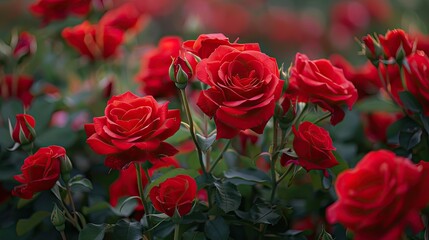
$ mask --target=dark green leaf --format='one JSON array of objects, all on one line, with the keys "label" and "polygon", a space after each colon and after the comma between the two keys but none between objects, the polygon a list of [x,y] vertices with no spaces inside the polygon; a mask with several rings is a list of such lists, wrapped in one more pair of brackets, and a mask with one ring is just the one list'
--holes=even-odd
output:
[{"label": "dark green leaf", "polygon": [[85,226],[79,234],[79,240],[103,240],[104,238],[105,233],[106,229],[106,224],[96,224],[90,223]]},{"label": "dark green leaf", "polygon": [[54,127],[48,129],[44,132],[37,136],[35,143],[37,146],[42,147],[53,145],[57,145],[62,146],[65,148],[71,147],[73,143],[77,140],[77,133],[68,128],[62,128]]},{"label": "dark green leaf", "polygon": [[224,175],[227,178],[237,178],[245,180],[251,182],[255,183],[259,183],[270,182],[270,179],[268,175],[264,172],[256,169],[250,168],[246,169],[239,169],[237,170],[231,169],[225,172]]},{"label": "dark green leaf", "polygon": [[399,92],[399,96],[402,102],[407,109],[413,112],[418,113],[422,112],[422,107],[421,105],[414,96],[410,92],[406,91],[401,91],[403,92]]},{"label": "dark green leaf", "polygon": [[241,195],[237,188],[234,184],[227,182],[223,183],[219,182],[215,182],[214,184],[215,188],[216,186],[215,201],[218,207],[222,209],[225,213],[227,213],[231,211],[237,210],[241,203]]},{"label": "dark green leaf", "polygon": [[205,233],[207,237],[208,238],[214,240],[221,240],[225,239],[225,240],[229,238],[229,231],[230,233],[229,227],[223,218],[218,216],[213,220],[207,221],[205,225]]},{"label": "dark green leaf", "polygon": [[23,107],[22,102],[16,99],[10,99],[8,100],[3,102],[0,109],[1,111],[1,115],[4,120],[5,124],[6,123],[9,118],[13,127],[15,124],[16,118],[14,117],[18,114],[23,113]]},{"label": "dark green leaf", "polygon": [[44,220],[46,217],[50,216],[50,212],[44,211],[37,211],[39,212],[35,212],[30,218],[26,219],[22,219],[18,220],[16,228],[17,234],[19,236],[21,236],[25,234],[31,230]]},{"label": "dark green leaf", "polygon": [[261,223],[274,225],[275,224],[280,220],[281,216],[276,208],[272,207],[268,204],[259,199],[257,199],[250,210],[250,217],[254,223]]},{"label": "dark green leaf", "polygon": [[112,209],[115,213],[116,215],[125,217],[129,216],[133,213],[135,209],[138,204],[138,201],[140,201],[140,197],[134,196],[133,197],[123,198],[121,198],[116,206]]},{"label": "dark green leaf", "polygon": [[410,150],[418,144],[419,144],[421,140],[422,131],[423,130],[417,127],[416,128],[406,129],[403,131],[401,131],[400,136],[399,142],[401,146],[407,150]]},{"label": "dark green leaf", "polygon": [[183,234],[182,236],[183,240],[205,240],[206,238],[203,232],[188,231],[184,233]]},{"label": "dark green leaf", "polygon": [[70,179],[68,184],[69,184],[70,187],[77,186],[82,186],[91,190],[93,188],[92,184],[90,180],[81,175],[76,175]]},{"label": "dark green leaf", "polygon": [[116,223],[113,229],[113,233],[111,235],[112,239],[135,240],[138,240],[142,238],[142,227],[140,223],[138,222],[131,222],[122,219]]}]

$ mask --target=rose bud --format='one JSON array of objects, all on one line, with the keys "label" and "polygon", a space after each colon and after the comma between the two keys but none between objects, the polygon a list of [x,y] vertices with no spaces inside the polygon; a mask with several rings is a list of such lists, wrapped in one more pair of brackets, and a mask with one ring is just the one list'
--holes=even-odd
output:
[{"label": "rose bud", "polygon": [[[34,130],[35,124],[35,120],[31,115],[25,114],[17,114],[16,117],[16,122],[15,126],[11,132],[11,136],[14,141],[15,142],[21,144],[21,145],[31,143],[34,139],[36,135]],[[10,125],[10,129],[11,131],[11,127]]]},{"label": "rose bud", "polygon": [[69,181],[70,177],[70,172],[72,171],[73,167],[71,161],[67,155],[66,155],[62,158],[60,158],[60,165],[61,175],[64,181],[67,182]]},{"label": "rose bud", "polygon": [[193,206],[193,202],[196,197],[197,193],[197,185],[195,179],[187,175],[178,175],[168,179],[161,183],[157,186],[153,187],[150,191],[149,196],[153,204],[155,209],[166,214],[172,218],[176,212],[181,216],[188,214],[191,210]]},{"label": "rose bud", "polygon": [[65,220],[64,213],[58,208],[56,204],[54,204],[54,209],[52,210],[51,217],[51,221],[54,226],[55,227],[57,231],[64,231],[65,227]]},{"label": "rose bud", "polygon": [[381,51],[382,51],[380,46],[378,42],[373,37],[368,34],[368,35],[363,37],[362,39],[363,43],[362,45],[364,49],[363,51],[368,59],[369,59],[377,68],[379,59],[382,53]]},{"label": "rose bud", "polygon": [[31,55],[35,53],[37,48],[37,45],[35,37],[27,32],[22,32],[19,36],[15,46],[13,48],[13,55],[16,59],[20,59],[23,57]]},{"label": "rose bud", "polygon": [[31,199],[35,193],[51,189],[59,178],[61,170],[60,167],[60,161],[66,154],[65,148],[58,146],[41,147],[34,155],[31,155],[25,159],[21,168],[22,174],[16,175],[13,178],[23,184],[15,187],[12,192],[13,195],[25,199]]},{"label": "rose bud", "polygon": [[171,64],[169,69],[169,73],[170,79],[174,82],[175,82],[176,87],[180,89],[185,89],[188,82],[192,77],[193,76],[193,72],[192,68],[190,64],[186,58],[184,60],[181,56],[174,58]]},{"label": "rose bud", "polygon": [[298,158],[298,164],[308,171],[311,170],[322,170],[326,171],[327,168],[330,168],[338,164],[338,163],[332,151],[337,149],[333,145],[332,139],[330,137],[328,131],[310,122],[304,122],[299,125],[298,130],[293,126],[293,130],[295,137],[293,141],[293,147]]}]

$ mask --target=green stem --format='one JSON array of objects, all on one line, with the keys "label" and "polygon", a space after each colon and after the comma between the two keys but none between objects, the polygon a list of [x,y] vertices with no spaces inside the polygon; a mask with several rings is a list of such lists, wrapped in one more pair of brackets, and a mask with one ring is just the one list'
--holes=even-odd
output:
[{"label": "green stem", "polygon": [[182,104],[186,114],[188,120],[190,133],[194,143],[197,149],[198,157],[201,168],[205,176],[207,173],[204,163],[202,153],[202,151],[197,141],[196,134],[195,136],[194,124],[191,113],[190,109],[189,104],[186,93],[184,89],[180,89]]},{"label": "green stem", "polygon": [[180,238],[180,224],[175,224],[174,239],[175,240],[179,240]]},{"label": "green stem", "polygon": [[229,141],[227,142],[218,156],[215,160],[212,166],[209,171],[209,173],[212,173],[214,169],[223,157],[223,155],[228,148],[231,142],[231,140],[227,140]]},{"label": "green stem", "polygon": [[313,123],[316,124],[326,119],[332,115],[333,114],[329,112],[329,113],[326,114],[322,116]]},{"label": "green stem", "polygon": [[289,166],[287,171],[278,178],[280,179],[278,179],[276,184],[278,185],[291,171],[293,167],[293,164],[289,164],[291,165]]},{"label": "green stem", "polygon": [[61,236],[62,240],[67,240],[66,236],[64,232],[65,231],[60,231]]},{"label": "green stem", "polygon": [[[140,198],[145,210],[145,216],[143,216],[147,218],[149,229],[151,228],[151,223],[150,218],[148,215],[149,210],[149,206],[145,198],[143,188],[142,180],[141,176],[142,176],[141,164],[137,162],[135,162],[135,166],[136,170],[137,178],[138,189]],[[151,232],[152,231],[146,231],[148,239],[152,239]]]}]

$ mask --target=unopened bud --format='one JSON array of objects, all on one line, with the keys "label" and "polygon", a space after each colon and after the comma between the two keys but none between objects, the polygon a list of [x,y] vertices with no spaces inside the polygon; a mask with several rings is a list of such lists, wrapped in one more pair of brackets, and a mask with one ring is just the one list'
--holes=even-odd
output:
[{"label": "unopened bud", "polygon": [[181,57],[176,57],[178,58],[173,59],[171,66],[170,64],[169,73],[170,79],[175,82],[176,86],[180,89],[182,89],[186,88],[188,81],[192,78],[193,74],[193,70],[189,63],[186,59],[184,59]]},{"label": "unopened bud", "polygon": [[12,139],[17,143],[24,145],[30,143],[34,140],[36,134],[34,129],[35,125],[35,120],[31,115],[25,114],[17,114],[16,117],[16,123],[14,128],[13,129],[9,121],[9,130],[11,134]]},{"label": "unopened bud", "polygon": [[60,159],[60,165],[61,175],[64,181],[67,182],[70,178],[70,174],[73,168],[71,161],[67,155],[66,155]]},{"label": "unopened bud", "polygon": [[58,208],[56,204],[55,204],[51,214],[51,221],[54,226],[55,227],[57,231],[64,231],[65,227],[65,220],[64,213]]}]

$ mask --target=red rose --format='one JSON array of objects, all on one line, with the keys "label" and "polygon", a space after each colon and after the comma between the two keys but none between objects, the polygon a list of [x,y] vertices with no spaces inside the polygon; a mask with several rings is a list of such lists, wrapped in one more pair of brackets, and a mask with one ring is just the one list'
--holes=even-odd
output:
[{"label": "red rose", "polygon": [[5,75],[2,82],[0,78],[0,96],[5,99],[12,98],[10,97],[15,97],[21,100],[25,108],[30,106],[33,96],[30,91],[33,84],[33,80],[32,77],[24,75],[17,76],[9,75]]},{"label": "red rose", "polygon": [[400,239],[406,227],[410,227],[416,232],[423,230],[424,226],[422,223],[419,211],[425,207],[429,202],[429,193],[425,184],[429,181],[429,163],[422,162],[416,166],[408,159],[396,155],[392,152],[385,150],[369,152],[356,166],[354,170],[346,170],[338,176],[335,187],[338,195],[338,200],[327,209],[327,218],[329,223],[339,222],[349,229],[354,232],[355,240],[383,240]]},{"label": "red rose", "polygon": [[160,106],[152,96],[139,97],[130,92],[119,95],[114,96],[109,100],[105,109],[105,116],[94,118],[94,124],[85,124],[85,130],[88,137],[87,142],[92,149],[98,154],[107,155],[105,165],[111,168],[120,169],[128,166],[131,162],[148,160],[154,163],[154,160],[164,156],[171,156],[178,152],[173,146],[163,141],[176,133],[180,126],[180,112],[177,110],[168,110],[168,102],[161,105]]},{"label": "red rose", "polygon": [[[137,181],[137,175],[135,166],[133,164],[128,168],[120,171],[119,178],[115,180],[109,188],[110,202],[111,206],[116,206],[118,203],[120,198],[134,196],[139,196],[139,193]],[[151,177],[155,172],[161,168],[166,167],[179,167],[178,162],[173,158],[165,157],[160,159],[147,171]],[[140,200],[139,203],[135,210],[136,218],[141,218],[142,213],[144,212],[144,207]],[[147,185],[148,181],[145,174],[142,172],[141,178],[143,187]]]},{"label": "red rose", "polygon": [[310,122],[304,122],[299,125],[298,130],[293,126],[293,131],[295,136],[293,142],[293,147],[295,152],[298,157],[298,164],[308,171],[311,170],[324,170],[332,167],[338,164],[335,157],[332,152],[335,148],[329,135],[328,131]]},{"label": "red rose", "polygon": [[230,43],[228,38],[224,35],[220,33],[216,33],[214,34],[203,34],[199,36],[196,40],[189,40],[184,42],[182,47],[186,50],[191,52],[195,54],[202,59],[208,58],[219,46],[224,45],[230,46],[235,48],[240,51],[251,50],[260,51],[259,45],[256,43],[241,44],[235,43]]},{"label": "red rose", "polygon": [[123,31],[116,28],[110,26],[98,25],[92,25],[87,21],[73,27],[69,27],[65,28],[62,32],[62,36],[66,41],[70,45],[78,51],[80,52],[80,54],[92,60],[99,59],[106,59],[115,56],[117,53],[117,49],[123,41]]},{"label": "red rose", "polygon": [[291,75],[288,89],[287,90],[287,96],[300,102],[311,102],[316,104],[332,113],[331,124],[335,125],[343,119],[345,114],[340,105],[348,105],[350,110],[358,97],[357,91],[353,84],[348,80],[346,79],[342,70],[333,66],[328,60],[324,59],[314,60],[315,61],[309,60],[307,56],[303,54],[297,53],[294,65],[291,70]]},{"label": "red rose", "polygon": [[380,47],[378,42],[370,35],[367,35],[361,38],[365,47],[365,53],[368,59],[371,60],[378,60],[380,57]]},{"label": "red rose", "polygon": [[173,81],[170,80],[169,73],[169,68],[173,58],[178,57],[182,42],[181,38],[175,36],[163,37],[159,42],[158,47],[144,54],[142,58],[142,66],[140,72],[136,77],[137,81],[144,83],[141,89],[145,94],[154,96],[156,98],[175,96],[177,93],[177,89]]},{"label": "red rose", "polygon": [[417,51],[417,52],[413,54],[406,58],[409,68],[405,68],[405,72],[406,86],[408,91],[412,93],[423,107],[425,115],[429,116],[429,58],[425,53],[421,51]]},{"label": "red rose", "polygon": [[384,53],[386,59],[393,58],[397,59],[395,58],[398,56],[398,52],[401,47],[404,52],[404,56],[409,56],[412,52],[414,43],[410,40],[410,38],[407,33],[400,29],[395,29],[387,32],[385,36],[381,35],[378,36],[380,44],[383,49]]},{"label": "red rose", "polygon": [[27,32],[21,32],[19,36],[15,46],[13,48],[13,56],[17,59],[19,59],[26,56],[34,54],[36,51],[37,45],[35,37],[31,34]]},{"label": "red rose", "polygon": [[376,112],[375,112],[364,115],[365,136],[366,135],[368,139],[374,142],[387,142],[387,130],[389,126],[398,120],[403,116],[401,113]]},{"label": "red rose", "polygon": [[242,130],[250,129],[259,134],[263,133],[266,124],[273,115],[276,102],[280,97],[284,81],[279,79],[279,73],[276,60],[258,51],[250,50],[240,51],[233,47],[223,45],[217,48],[207,59],[203,59],[197,66],[196,71],[196,75],[199,80],[211,87],[207,90],[202,91],[199,96],[197,104],[200,109],[207,115],[214,118],[217,129],[217,139],[222,138],[230,139],[237,135]]},{"label": "red rose", "polygon": [[12,192],[13,195],[26,199],[30,199],[33,197],[34,193],[49,190],[54,186],[60,175],[60,160],[66,156],[66,152],[64,148],[59,146],[50,146],[48,147],[40,148],[35,154],[28,157],[24,161],[24,163],[21,168],[22,174],[14,176],[15,180],[19,181],[23,185],[16,186]]},{"label": "red rose", "polygon": [[12,138],[16,143],[25,144],[33,141],[34,137],[35,137],[34,134],[35,120],[31,115],[25,114],[17,114],[16,117],[16,123],[14,128],[12,132]]},{"label": "red rose", "polygon": [[330,57],[330,60],[334,66],[339,68],[343,70],[344,75],[356,88],[358,92],[358,100],[362,99],[369,96],[377,94],[382,86],[381,82],[378,75],[377,69],[369,60],[363,65],[355,68],[340,55],[334,55]]},{"label": "red rose", "polygon": [[150,190],[149,196],[152,202],[155,209],[166,214],[172,218],[177,209],[177,211],[181,217],[189,213],[192,208],[194,199],[196,198],[197,192],[197,185],[195,180],[191,177],[187,175],[177,175],[177,176],[170,178],[159,184],[159,186],[155,186]]},{"label": "red rose", "polygon": [[47,24],[53,20],[59,20],[64,19],[70,14],[79,15],[77,16],[82,16],[86,15],[89,11],[91,6],[91,0],[54,0],[56,1],[48,0],[38,0],[30,6],[30,10],[34,15],[39,16],[43,19],[43,24]]},{"label": "red rose", "polygon": [[142,26],[143,20],[141,13],[137,10],[135,4],[127,3],[115,9],[110,10],[106,12],[100,20],[99,23],[101,25],[113,27],[119,29],[123,31],[131,30],[136,33],[140,30]]}]

